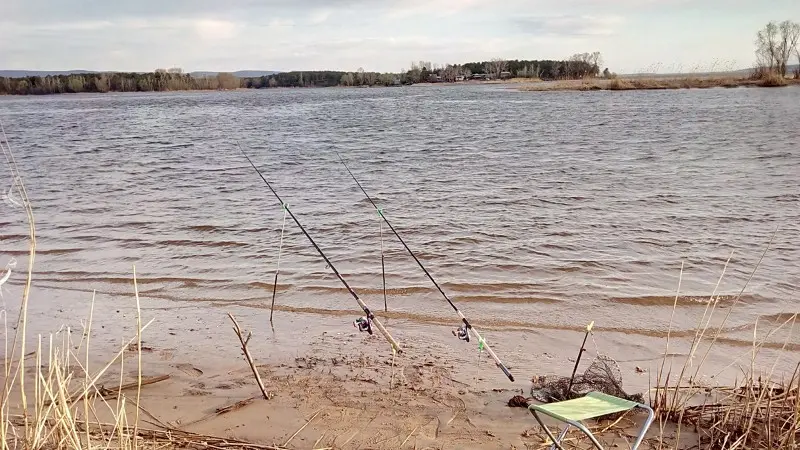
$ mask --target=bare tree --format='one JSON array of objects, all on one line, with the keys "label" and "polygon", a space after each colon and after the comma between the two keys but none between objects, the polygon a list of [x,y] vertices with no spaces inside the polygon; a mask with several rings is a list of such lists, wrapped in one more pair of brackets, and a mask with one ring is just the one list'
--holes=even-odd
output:
[{"label": "bare tree", "polygon": [[508,66],[508,61],[504,59],[500,58],[494,58],[485,64],[485,70],[487,74],[493,75],[494,78],[499,78],[501,73],[507,70]]},{"label": "bare tree", "polygon": [[761,30],[757,32],[756,45],[757,71],[771,73],[776,70],[776,56],[778,44],[778,28],[775,22],[771,21]]},{"label": "bare tree", "polygon": [[778,27],[780,36],[777,48],[777,55],[778,71],[781,76],[785,76],[788,63],[793,52],[797,48],[798,40],[800,37],[800,24],[787,20],[781,22]]},{"label": "bare tree", "polygon": [[340,80],[340,84],[344,86],[352,86],[354,83],[354,79],[353,74],[348,72],[342,75]]},{"label": "bare tree", "polygon": [[217,75],[217,79],[219,84],[219,88],[224,89],[235,89],[240,87],[240,80],[231,73],[223,72]]},{"label": "bare tree", "polygon": [[453,82],[457,79],[455,78],[460,75],[460,70],[459,66],[453,65],[448,63],[441,71],[442,80],[446,82]]},{"label": "bare tree", "polygon": [[356,80],[358,84],[359,85],[363,85],[365,80],[365,72],[363,68],[359,67],[356,72]]},{"label": "bare tree", "polygon": [[600,51],[596,51],[591,54],[591,58],[590,62],[593,66],[597,67],[599,73],[599,67],[603,65],[603,60]]},{"label": "bare tree", "polygon": [[798,64],[795,70],[795,77],[796,79],[800,79],[800,46],[795,46],[795,52],[798,63]]}]

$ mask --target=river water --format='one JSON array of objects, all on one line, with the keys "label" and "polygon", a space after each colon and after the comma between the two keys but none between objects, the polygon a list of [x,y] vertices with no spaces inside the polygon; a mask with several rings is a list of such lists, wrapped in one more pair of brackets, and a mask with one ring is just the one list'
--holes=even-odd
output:
[{"label": "river water", "polygon": [[[34,285],[75,302],[87,302],[92,293],[130,303],[134,263],[141,297],[172,305],[269,307],[284,215],[280,205],[236,147],[238,141],[342,275],[380,318],[384,313],[381,270],[381,231],[385,256],[387,305],[396,327],[459,323],[453,311],[377,215],[337,157],[337,150],[412,250],[470,320],[494,331],[579,330],[593,319],[597,330],[618,333],[620,343],[666,335],[680,278],[680,294],[672,328],[675,335],[692,335],[730,255],[730,262],[716,292],[721,296],[715,325],[735,306],[724,327],[727,344],[748,347],[757,318],[770,326],[800,310],[797,287],[800,282],[800,133],[800,89],[725,89],[636,92],[521,92],[502,85],[357,89],[263,90],[0,98],[0,115],[36,213],[37,245]],[[326,314],[350,329],[358,306],[290,218],[286,221],[276,301],[280,317],[299,313],[309,321]],[[0,216],[0,266],[13,256],[24,269],[28,245],[23,211],[5,194]],[[25,277],[18,270],[3,289],[18,289]],[[738,304],[732,304],[770,245]],[[7,175],[2,189],[7,194],[12,182]]]}]

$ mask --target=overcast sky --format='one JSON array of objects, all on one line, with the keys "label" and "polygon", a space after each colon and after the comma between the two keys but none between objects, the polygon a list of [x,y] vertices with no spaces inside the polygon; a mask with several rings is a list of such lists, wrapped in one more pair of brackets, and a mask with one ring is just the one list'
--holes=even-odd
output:
[{"label": "overcast sky", "polygon": [[409,67],[412,59],[438,63],[478,61],[498,57],[513,59],[563,59],[574,53],[600,51],[606,66],[615,72],[717,70],[749,67],[754,60],[753,47],[755,32],[770,20],[800,20],[800,0],[575,0],[138,0],[0,0],[0,69],[64,70],[71,69],[140,71],[171,67],[193,70],[230,71],[245,69],[280,70],[354,70],[397,71]]}]

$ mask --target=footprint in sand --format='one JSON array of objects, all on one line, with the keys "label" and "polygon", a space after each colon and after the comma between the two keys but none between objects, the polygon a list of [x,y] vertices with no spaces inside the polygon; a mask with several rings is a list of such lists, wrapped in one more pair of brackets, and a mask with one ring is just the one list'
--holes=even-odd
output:
[{"label": "footprint in sand", "polygon": [[174,355],[174,349],[164,349],[159,352],[160,360],[165,361],[172,360]]},{"label": "footprint in sand", "polygon": [[187,363],[183,363],[181,364],[177,364],[175,367],[190,376],[195,377],[200,377],[204,373],[199,369]]}]

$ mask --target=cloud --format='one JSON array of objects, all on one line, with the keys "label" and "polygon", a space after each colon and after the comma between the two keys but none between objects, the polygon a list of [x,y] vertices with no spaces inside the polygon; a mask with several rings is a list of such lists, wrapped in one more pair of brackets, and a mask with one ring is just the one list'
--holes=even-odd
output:
[{"label": "cloud", "polygon": [[0,0],[0,68],[41,69],[151,70],[157,67],[181,66],[186,70],[234,70],[245,68],[272,70],[302,70],[323,69],[397,71],[414,61],[426,60],[438,63],[456,63],[500,57],[524,59],[555,59],[586,51],[600,51],[611,70],[621,72],[626,67],[645,67],[657,61],[688,64],[706,59],[752,60],[752,35],[770,17],[796,18],[796,0],[772,0],[770,11],[740,0],[731,9],[724,0],[303,0],[146,0],[124,1],[96,0]]},{"label": "cloud", "polygon": [[456,15],[465,11],[481,6],[486,7],[491,5],[484,0],[405,0],[407,1],[395,2],[390,6],[386,17],[394,19],[406,18],[423,15],[449,16]]},{"label": "cloud", "polygon": [[202,39],[211,40],[230,39],[236,36],[239,26],[235,23],[229,21],[208,19],[201,19],[196,21],[192,24],[196,32]]},{"label": "cloud", "polygon": [[321,24],[327,21],[333,13],[333,9],[325,8],[323,9],[316,9],[312,11],[309,15],[309,23],[316,25]]},{"label": "cloud", "polygon": [[625,21],[622,17],[616,16],[559,15],[552,16],[531,16],[514,18],[513,23],[522,31],[527,34],[543,36],[610,36],[616,34],[619,28]]}]

